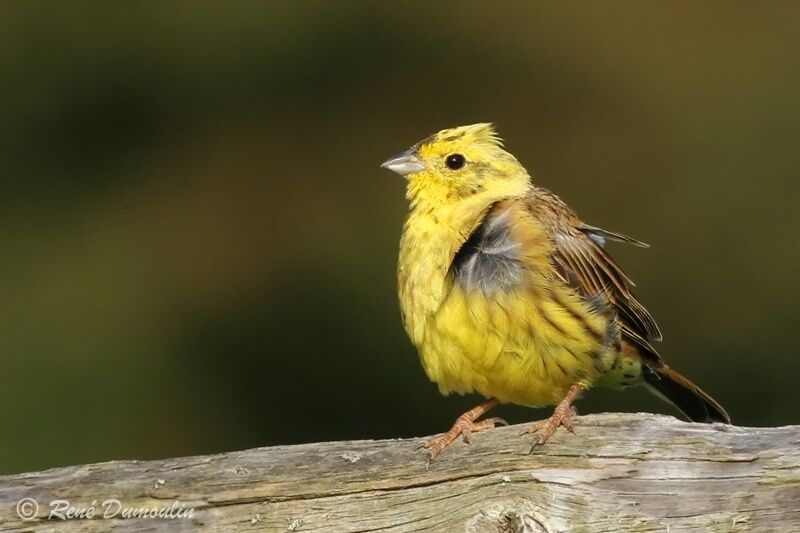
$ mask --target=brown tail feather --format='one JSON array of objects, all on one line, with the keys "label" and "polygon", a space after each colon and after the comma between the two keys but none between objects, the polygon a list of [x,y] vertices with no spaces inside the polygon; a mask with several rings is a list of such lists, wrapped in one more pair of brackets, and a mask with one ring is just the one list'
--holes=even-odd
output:
[{"label": "brown tail feather", "polygon": [[670,402],[692,421],[705,423],[718,422],[730,423],[730,417],[722,406],[688,379],[666,365],[656,368],[644,365],[644,377],[648,388],[655,394]]}]

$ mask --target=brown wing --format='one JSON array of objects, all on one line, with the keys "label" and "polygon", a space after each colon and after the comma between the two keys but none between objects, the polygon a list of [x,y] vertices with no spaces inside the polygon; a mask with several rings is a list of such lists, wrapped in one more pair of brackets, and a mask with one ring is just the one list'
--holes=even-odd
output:
[{"label": "brown wing", "polygon": [[652,357],[661,360],[650,342],[662,340],[661,332],[650,314],[631,292],[630,288],[635,284],[603,247],[606,239],[621,241],[643,246],[647,245],[623,235],[584,224],[566,204],[556,196],[545,189],[535,187],[527,199],[527,206],[547,228],[555,244],[552,260],[562,279],[588,299],[601,298],[615,306],[623,336],[642,348]]}]

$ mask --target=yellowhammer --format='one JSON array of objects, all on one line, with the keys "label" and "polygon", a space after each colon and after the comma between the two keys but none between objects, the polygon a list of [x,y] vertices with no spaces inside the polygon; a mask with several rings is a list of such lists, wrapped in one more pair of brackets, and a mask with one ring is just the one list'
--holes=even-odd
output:
[{"label": "yellowhammer", "polygon": [[531,406],[557,405],[553,414],[547,421],[537,422],[525,433],[542,432],[535,444],[543,444],[560,425],[571,431],[572,402],[583,391],[595,385],[618,388],[642,384],[680,409],[689,419],[699,422],[730,422],[726,410],[693,383],[666,365],[650,343],[662,339],[655,321],[630,291],[631,281],[603,247],[608,239],[647,246],[626,236],[583,223],[567,205],[551,192],[533,185],[527,171],[507,152],[490,124],[478,124],[439,131],[381,166],[406,177],[410,210],[400,244],[398,286],[404,327],[419,351],[424,370],[444,394],[477,392],[488,400],[459,417],[450,431],[423,444],[433,459],[460,435],[468,442],[471,433],[496,426],[502,419],[476,420],[499,402]]}]

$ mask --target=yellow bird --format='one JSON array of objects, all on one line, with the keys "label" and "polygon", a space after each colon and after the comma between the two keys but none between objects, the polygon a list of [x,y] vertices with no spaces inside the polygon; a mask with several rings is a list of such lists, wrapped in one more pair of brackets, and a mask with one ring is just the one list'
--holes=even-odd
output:
[{"label": "yellow bird", "polygon": [[603,247],[610,240],[647,246],[626,236],[583,223],[564,202],[548,190],[532,185],[528,172],[504,147],[491,124],[477,124],[439,131],[381,165],[405,177],[410,208],[401,239],[398,272],[398,288],[404,327],[419,352],[425,372],[443,394],[476,392],[488,400],[460,416],[448,433],[424,442],[432,460],[460,435],[469,443],[470,434],[505,422],[500,418],[477,419],[500,402],[533,407],[557,405],[550,419],[536,423],[522,434],[542,431],[534,445],[544,443],[561,425],[572,432],[573,401],[584,391],[596,385],[619,389],[642,383],[696,422],[730,422],[729,416],[716,401],[663,362],[651,343],[662,339],[654,319],[630,291],[633,283]]}]

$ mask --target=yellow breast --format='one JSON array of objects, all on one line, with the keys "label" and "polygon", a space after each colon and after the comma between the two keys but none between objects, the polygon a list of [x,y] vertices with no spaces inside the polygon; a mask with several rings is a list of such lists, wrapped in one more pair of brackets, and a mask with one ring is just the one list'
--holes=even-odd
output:
[{"label": "yellow breast", "polygon": [[[576,294],[553,275],[549,259],[548,241],[533,220],[498,220],[514,230],[514,264],[490,263],[484,265],[464,259],[472,269],[460,275],[452,267],[468,236],[450,235],[433,220],[410,218],[401,244],[400,281],[400,300],[407,331],[418,348],[425,371],[443,392],[475,392],[507,402],[530,406],[557,404],[572,384],[581,383],[588,387],[613,363],[614,355],[608,344],[609,326],[607,318],[595,312]],[[519,216],[496,205],[487,217]],[[458,245],[445,249],[440,244],[454,242]],[[496,275],[486,271],[494,267],[500,270]],[[489,282],[483,282],[479,276],[489,277]],[[497,247],[509,246],[499,241]]]},{"label": "yellow breast", "polygon": [[443,393],[456,392],[460,393],[477,392],[484,396],[497,398],[501,401],[530,406],[554,405],[560,401],[571,385],[581,383],[588,387],[611,365],[610,354],[603,340],[605,325],[600,316],[575,316],[549,294],[539,294],[521,291],[495,294],[490,297],[480,292],[468,293],[457,287],[452,290],[426,328],[424,340],[419,346],[423,367],[430,378],[437,383]]}]

